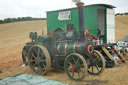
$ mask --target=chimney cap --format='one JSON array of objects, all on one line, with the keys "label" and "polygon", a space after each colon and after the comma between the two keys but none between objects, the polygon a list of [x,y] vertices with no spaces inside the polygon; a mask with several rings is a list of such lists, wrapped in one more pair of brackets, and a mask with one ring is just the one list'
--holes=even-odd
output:
[{"label": "chimney cap", "polygon": [[78,7],[84,6],[84,3],[82,2],[80,2],[76,4]]}]

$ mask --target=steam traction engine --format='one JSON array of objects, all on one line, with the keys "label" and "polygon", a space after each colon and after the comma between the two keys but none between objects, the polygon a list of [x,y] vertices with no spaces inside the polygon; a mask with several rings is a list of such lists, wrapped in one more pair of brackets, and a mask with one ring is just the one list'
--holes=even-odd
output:
[{"label": "steam traction engine", "polygon": [[22,55],[23,60],[26,65],[28,64],[30,67],[36,74],[43,75],[47,73],[52,69],[50,68],[60,69],[64,69],[69,78],[73,80],[80,80],[84,79],[87,74],[88,73],[93,75],[97,75],[103,72],[103,71],[105,67],[105,62],[103,57],[101,53],[95,50],[91,41],[86,41],[84,38],[84,21],[82,17],[83,17],[83,6],[82,8],[83,3],[79,3],[78,6],[79,22],[80,36],[78,36],[78,31],[77,33],[76,29],[73,24],[69,24],[66,33],[62,28],[58,28],[54,31],[53,35],[50,31],[48,34],[48,35],[37,36],[37,34],[35,31],[34,33],[32,32],[30,33],[30,37],[32,40],[33,41],[25,44]]}]

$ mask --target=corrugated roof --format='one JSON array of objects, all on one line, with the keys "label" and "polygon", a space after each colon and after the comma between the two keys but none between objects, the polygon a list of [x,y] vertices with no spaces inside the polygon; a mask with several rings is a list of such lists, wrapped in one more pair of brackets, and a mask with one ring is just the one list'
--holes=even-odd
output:
[{"label": "corrugated roof", "polygon": [[[117,8],[115,6],[107,4],[92,4],[90,5],[86,5],[83,7],[95,6],[104,6],[108,8]],[[76,7],[72,8],[62,9],[58,10],[48,11],[46,12],[50,12],[61,11],[69,10],[77,8],[78,7]]]}]

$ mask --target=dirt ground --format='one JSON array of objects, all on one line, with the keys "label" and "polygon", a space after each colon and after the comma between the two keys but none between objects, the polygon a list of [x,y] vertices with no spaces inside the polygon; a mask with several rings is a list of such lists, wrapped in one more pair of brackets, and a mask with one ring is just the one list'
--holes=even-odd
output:
[{"label": "dirt ground", "polygon": [[[42,21],[30,21],[20,22],[5,24],[0,24],[0,70],[2,70],[2,73],[0,73],[0,78],[3,78],[11,76],[15,76],[22,73],[26,73],[33,74],[29,68],[27,67],[21,67],[22,63],[23,64],[21,56],[23,47],[26,42],[30,41],[29,36],[29,32],[38,32],[39,36],[40,35],[42,34],[42,30],[43,28],[45,35],[46,33],[46,21],[40,20]],[[46,78],[63,82],[72,84],[73,85],[128,85],[128,81],[127,83],[128,77],[128,63],[124,64],[122,64],[118,67],[117,67],[106,69],[105,70],[102,74],[97,76],[87,75],[85,79],[82,81],[76,82],[78,81],[71,81],[66,75],[64,71],[52,71],[48,73],[48,74],[44,76]],[[128,35],[128,16],[117,16],[116,19],[116,40],[117,40],[124,37],[124,36]]]},{"label": "dirt ground", "polygon": [[[90,75],[88,74],[83,81],[73,81],[68,78],[65,72],[61,70],[51,71],[46,75],[42,77],[52,80],[56,80],[61,82],[68,83],[72,85],[128,85],[128,81],[127,83],[128,77],[128,63],[124,64],[122,64],[118,67],[110,68],[106,68],[102,74],[95,76]],[[12,68],[8,70],[4,71],[2,71],[4,72],[0,74],[0,78],[4,78],[10,76],[14,76],[24,73],[26,73],[34,75],[32,71],[28,68],[30,67],[15,67],[17,68]]]}]

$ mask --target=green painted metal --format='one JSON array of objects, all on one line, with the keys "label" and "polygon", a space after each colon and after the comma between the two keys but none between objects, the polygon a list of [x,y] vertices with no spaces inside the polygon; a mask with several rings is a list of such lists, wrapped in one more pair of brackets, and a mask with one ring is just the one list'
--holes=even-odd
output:
[{"label": "green painted metal", "polygon": [[[86,7],[84,13],[85,15],[84,19],[85,18],[84,20],[85,22],[85,28],[90,28],[90,32],[95,35],[97,35],[97,6],[96,8],[94,7],[87,7],[87,9]],[[90,10],[91,10],[91,11],[90,12]]]},{"label": "green painted metal", "polygon": [[58,18],[59,11],[53,12],[48,12],[47,15],[47,32],[49,30],[53,32],[57,29],[55,28],[60,28],[58,27],[65,29],[65,24],[75,24],[75,27],[77,27],[77,31],[79,31],[78,28],[78,14],[76,9],[71,9],[71,20],[69,20],[59,21]]},{"label": "green painted metal", "polygon": [[104,16],[105,20],[105,23],[104,21],[105,24],[104,25],[106,26],[104,28],[106,29],[104,30],[105,32],[104,31],[105,35],[104,37],[105,39],[105,44],[107,44],[107,13],[106,15],[107,11],[105,8],[105,18]]},{"label": "green painted metal", "polygon": [[[79,24],[78,17],[78,12],[77,8],[73,8],[71,9],[67,9],[65,10],[70,10],[71,12],[71,20],[63,20],[65,21],[61,20],[63,21],[58,20],[58,18],[59,12],[62,10],[57,11],[47,12],[47,31],[49,30],[53,32],[54,34],[54,30],[59,27],[63,28],[64,30],[65,28],[65,24],[74,24],[76,28],[77,32],[78,30],[78,35],[80,34],[79,31],[79,26],[78,22]],[[106,33],[106,8],[108,7],[101,5],[95,5],[93,6],[85,6],[84,9],[84,16],[85,14],[84,18],[85,24],[85,28],[90,28],[90,32],[96,36],[97,34],[97,26],[98,28],[97,23],[97,9],[103,9],[105,10],[105,43],[107,38],[106,37],[107,36]]]},{"label": "green painted metal", "polygon": [[66,50],[67,54],[74,53],[75,52],[74,49],[75,51],[74,44],[70,43],[71,44],[67,44],[67,49]]},{"label": "green painted metal", "polygon": [[67,42],[59,42],[57,46],[56,45],[57,53],[60,55],[67,55],[71,53],[74,53],[75,52],[74,49],[75,51],[74,44],[71,43],[71,41]]}]

